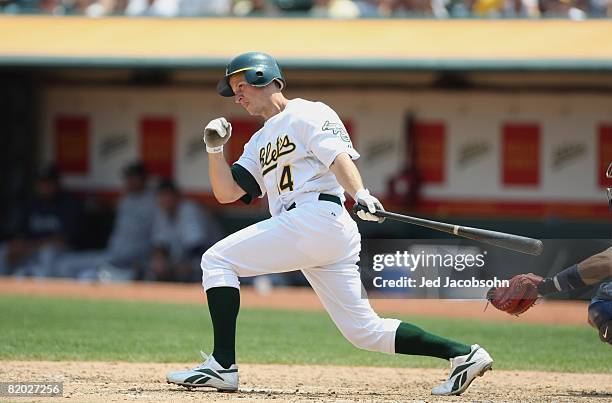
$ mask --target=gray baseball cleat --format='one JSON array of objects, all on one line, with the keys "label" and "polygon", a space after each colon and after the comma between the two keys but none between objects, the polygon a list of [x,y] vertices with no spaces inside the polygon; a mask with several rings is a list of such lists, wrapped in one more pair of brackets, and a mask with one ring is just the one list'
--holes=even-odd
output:
[{"label": "gray baseball cleat", "polygon": [[433,388],[432,395],[459,395],[465,391],[471,383],[477,376],[481,376],[488,370],[492,369],[493,360],[486,350],[476,344],[471,346],[471,352],[466,355],[456,357],[450,359],[451,365],[451,373],[448,379],[440,385]]},{"label": "gray baseball cleat", "polygon": [[194,368],[188,370],[171,372],[166,375],[167,382],[183,386],[188,388],[197,387],[210,387],[215,388],[219,391],[237,391],[239,382],[238,366],[234,364],[227,369],[222,367],[215,359],[212,355],[208,357],[205,353],[200,352],[205,362]]}]

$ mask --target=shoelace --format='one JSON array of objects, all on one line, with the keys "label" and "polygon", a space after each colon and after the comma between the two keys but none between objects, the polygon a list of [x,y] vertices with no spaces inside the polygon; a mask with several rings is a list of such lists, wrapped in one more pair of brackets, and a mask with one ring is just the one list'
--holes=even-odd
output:
[{"label": "shoelace", "polygon": [[200,350],[200,354],[203,361],[200,365],[197,366],[193,369],[199,369],[208,365],[208,361],[213,357],[208,355],[207,354]]}]

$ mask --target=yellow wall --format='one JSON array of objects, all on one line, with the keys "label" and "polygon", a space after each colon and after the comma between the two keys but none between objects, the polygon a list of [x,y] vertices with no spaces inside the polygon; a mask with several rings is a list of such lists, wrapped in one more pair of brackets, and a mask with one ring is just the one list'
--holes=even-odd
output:
[{"label": "yellow wall", "polygon": [[473,20],[451,21],[423,20],[352,20],[348,21],[297,19],[178,19],[116,18],[92,19],[76,17],[0,16],[0,58],[15,57],[46,57],[71,58],[137,57],[161,59],[184,58],[206,58],[223,59],[248,50],[266,51],[283,60],[299,59],[316,60],[390,60],[421,59],[436,60],[453,59],[482,60],[503,60],[576,59],[598,61],[612,61],[612,24],[608,21],[593,21],[577,22],[565,20],[538,21],[518,20]]}]

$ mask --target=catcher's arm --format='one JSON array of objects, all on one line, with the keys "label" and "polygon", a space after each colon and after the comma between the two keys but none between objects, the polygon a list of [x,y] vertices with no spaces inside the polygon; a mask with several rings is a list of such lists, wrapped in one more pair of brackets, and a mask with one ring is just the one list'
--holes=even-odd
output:
[{"label": "catcher's arm", "polygon": [[540,294],[545,296],[553,293],[578,289],[601,281],[612,276],[612,247],[602,252],[592,256],[579,263],[564,270],[551,278],[546,278],[539,286]]},{"label": "catcher's arm", "polygon": [[508,287],[491,288],[487,294],[487,299],[498,309],[517,316],[531,308],[540,296],[546,296],[554,293],[578,289],[598,282],[612,276],[612,247],[602,252],[592,256],[579,263],[564,270],[552,277],[544,278],[531,273],[517,275],[512,278]]},{"label": "catcher's arm", "polygon": [[606,279],[612,277],[612,247],[604,251],[588,258],[578,264],[578,269],[581,277],[585,284],[588,285],[594,284]]}]

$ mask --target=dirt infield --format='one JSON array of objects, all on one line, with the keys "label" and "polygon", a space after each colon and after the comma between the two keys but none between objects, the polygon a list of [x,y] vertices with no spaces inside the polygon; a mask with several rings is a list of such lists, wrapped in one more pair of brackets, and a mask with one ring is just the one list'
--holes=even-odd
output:
[{"label": "dirt infield", "polygon": [[[219,393],[206,389],[189,391],[181,387],[165,383],[165,372],[191,367],[194,363],[55,362],[22,361],[2,361],[0,365],[0,381],[64,381],[64,399],[81,402],[146,401],[238,400],[242,401],[265,400],[294,401],[481,401],[562,401],[597,402],[612,401],[612,374],[573,374],[519,371],[491,371],[474,383],[463,396],[438,398],[431,396],[430,389],[444,379],[447,374],[446,370],[430,369],[245,364],[240,367],[241,387],[237,393]],[[182,303],[205,303],[205,296],[199,285],[148,284],[88,284],[63,281],[48,281],[0,279],[0,294],[16,294],[101,299],[136,300]],[[491,309],[484,312],[484,302],[476,301],[373,300],[372,305],[380,312],[427,316],[461,317],[497,321],[514,321],[585,325],[586,304],[574,302],[546,302],[518,319]],[[315,294],[309,289],[276,289],[268,295],[260,295],[250,288],[242,289],[242,306],[280,309],[321,310],[321,306]],[[59,398],[27,398],[26,401],[59,401]]]},{"label": "dirt infield", "polygon": [[[478,378],[461,397],[447,397],[435,399],[430,394],[430,388],[444,379],[447,371],[436,369],[401,369],[357,367],[265,365],[248,364],[240,368],[242,380],[240,390],[236,393],[220,393],[207,389],[189,391],[179,386],[166,384],[164,380],[166,371],[187,368],[187,364],[161,364],[82,362],[3,362],[0,372],[0,380],[16,379],[64,381],[64,400],[83,402],[148,401],[236,400],[240,401],[263,400],[298,401],[407,401],[411,400],[430,401],[556,401],[603,402],[612,400],[612,375],[590,374],[569,374],[534,372],[490,371],[482,378]],[[46,398],[33,401],[58,401],[60,398]]]},{"label": "dirt infield", "polygon": [[[61,281],[0,278],[0,294],[11,294],[68,297],[95,299],[137,300],[163,302],[197,304],[206,302],[205,294],[199,284],[129,283],[123,284],[81,283],[70,281]],[[537,309],[533,309],[518,317],[511,316],[490,307],[485,311],[486,303],[481,301],[421,300],[399,299],[372,299],[371,304],[377,312],[411,315],[478,319],[482,320],[524,322],[556,324],[578,324],[587,325],[586,302],[570,301],[547,301],[539,303]],[[310,288],[278,288],[267,294],[259,294],[251,288],[244,287],[241,291],[241,307],[250,307],[295,310],[319,310],[323,309],[315,293]]]}]

